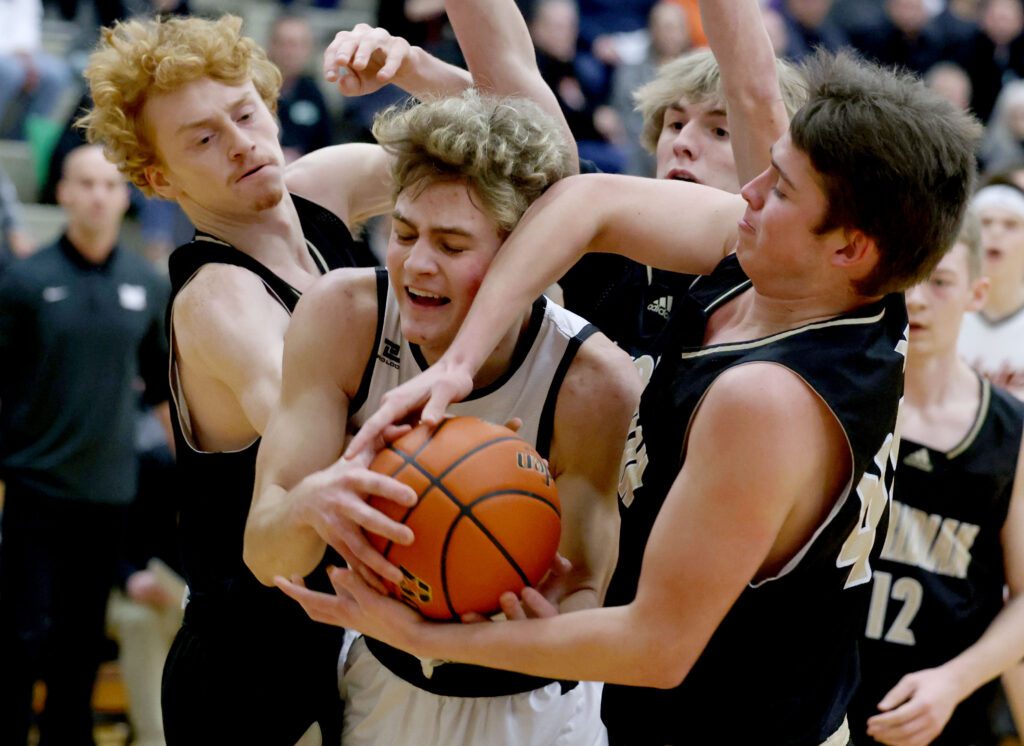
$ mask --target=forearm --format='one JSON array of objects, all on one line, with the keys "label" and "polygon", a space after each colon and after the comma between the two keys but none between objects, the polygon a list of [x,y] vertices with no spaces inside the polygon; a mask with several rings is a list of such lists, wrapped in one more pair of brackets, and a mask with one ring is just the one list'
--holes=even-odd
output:
[{"label": "forearm", "polygon": [[279,485],[272,484],[259,490],[254,499],[246,525],[244,538],[243,557],[246,564],[261,583],[272,586],[275,576],[291,577],[297,575],[304,578],[314,569],[323,556],[326,544],[311,526],[297,519],[291,503],[292,496]]},{"label": "forearm", "polygon": [[741,185],[767,168],[770,162],[770,145],[784,133],[788,125],[777,75],[774,52],[762,19],[758,0],[700,0],[700,8],[704,29],[720,70],[721,82],[729,118],[731,141]]},{"label": "forearm", "polygon": [[1024,657],[1024,597],[1016,597],[1000,612],[977,642],[944,665],[950,672],[954,680],[961,683],[963,690],[962,700],[982,686],[1017,665]]},{"label": "forearm", "polygon": [[657,634],[658,627],[649,619],[643,620],[633,605],[582,611],[548,618],[521,621],[472,624],[428,624],[403,648],[423,657],[451,660],[557,679],[598,681],[635,686],[668,687],[677,685],[691,666],[697,655],[681,655],[677,636],[669,646]]},{"label": "forearm", "polygon": [[586,253],[601,227],[595,211],[585,209],[587,198],[594,192],[584,177],[571,177],[556,184],[528,210],[496,256],[464,321],[456,338],[445,354],[446,361],[475,373],[493,350],[510,326],[549,285],[557,280]]},{"label": "forearm", "polygon": [[501,96],[522,96],[531,99],[558,122],[574,156],[576,151],[574,139],[554,94],[540,75],[533,43],[525,21],[514,0],[446,0],[446,10],[475,85],[482,90]]},{"label": "forearm", "polygon": [[473,85],[473,79],[470,72],[442,61],[419,47],[414,46],[409,49],[409,58],[396,75],[394,83],[414,97],[421,100],[457,95]]}]

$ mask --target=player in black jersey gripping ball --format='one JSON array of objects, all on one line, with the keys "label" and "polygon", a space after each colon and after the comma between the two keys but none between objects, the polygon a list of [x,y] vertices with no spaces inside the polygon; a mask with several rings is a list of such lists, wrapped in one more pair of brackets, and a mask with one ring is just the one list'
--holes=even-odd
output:
[{"label": "player in black jersey gripping ball", "polygon": [[[988,712],[995,678],[1024,658],[1024,536],[1024,482],[1019,476],[1024,404],[984,380],[957,356],[957,339],[964,312],[976,311],[984,304],[987,281],[982,272],[977,221],[970,215],[960,239],[925,281],[906,291],[910,330],[900,456],[888,532],[874,570],[870,608],[861,642],[862,681],[850,713],[856,742],[915,746],[928,743],[956,746],[989,744]],[[1003,606],[1003,584],[1009,585],[1011,601]]]},{"label": "player in black jersey gripping ball", "polygon": [[423,419],[437,422],[449,402],[470,392],[473,373],[511,321],[549,281],[585,251],[618,251],[658,267],[706,275],[695,283],[640,403],[620,491],[621,535],[618,564],[605,608],[557,616],[536,590],[504,600],[510,623],[453,626],[431,624],[367,586],[355,572],[335,575],[336,596],[289,589],[314,617],[355,627],[423,657],[462,661],[542,675],[607,681],[602,714],[615,743],[752,743],[806,745],[848,742],[845,713],[857,681],[856,641],[866,622],[872,566],[884,530],[897,443],[895,424],[902,386],[907,320],[901,291],[928,275],[956,236],[972,186],[978,124],[909,78],[844,56],[818,55],[805,68],[811,95],[772,150],[771,167],[743,187],[741,199],[699,185],[601,175],[572,177],[557,184],[529,210],[498,255],[455,342],[427,373],[392,392],[349,447],[353,453],[377,443],[381,427],[424,403]]}]

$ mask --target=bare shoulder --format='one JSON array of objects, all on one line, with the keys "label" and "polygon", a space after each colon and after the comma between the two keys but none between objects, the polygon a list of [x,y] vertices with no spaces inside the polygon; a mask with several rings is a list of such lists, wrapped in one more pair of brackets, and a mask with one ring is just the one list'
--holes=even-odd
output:
[{"label": "bare shoulder", "polygon": [[811,454],[834,455],[836,449],[846,449],[846,440],[841,425],[827,405],[802,377],[787,367],[772,362],[754,362],[729,368],[711,384],[694,418],[692,429],[700,427],[704,436],[712,439],[723,447],[750,448],[755,441],[762,452],[789,452],[801,456],[804,463],[812,463]]},{"label": "bare shoulder", "polygon": [[181,291],[174,301],[172,320],[177,343],[180,348],[211,352],[228,347],[233,348],[250,340],[252,344],[262,344],[268,334],[281,338],[287,323],[287,313],[269,293],[259,277],[244,268],[226,264],[211,264],[203,267]]},{"label": "bare shoulder", "polygon": [[618,421],[624,418],[626,424],[637,406],[642,388],[642,382],[633,362],[627,354],[601,333],[595,333],[582,345],[569,368],[559,393],[556,412],[558,419],[589,425],[618,427]]},{"label": "bare shoulder", "polygon": [[289,164],[284,175],[288,190],[320,205],[333,212],[345,223],[350,226],[387,209],[390,203],[391,182],[389,176],[389,161],[387,155],[379,145],[364,143],[349,143],[322,148],[308,154]]},{"label": "bare shoulder", "polygon": [[286,373],[295,362],[307,374],[315,368],[328,373],[351,395],[357,387],[375,338],[378,312],[377,281],[375,269],[337,269],[320,278],[302,297],[296,307],[287,333],[285,349],[285,365]]},{"label": "bare shoulder", "polygon": [[331,336],[340,335],[349,336],[360,333],[368,326],[374,330],[378,305],[376,271],[371,268],[344,268],[334,270],[319,278],[300,300],[293,314],[292,327],[314,328],[319,332],[328,332]]}]

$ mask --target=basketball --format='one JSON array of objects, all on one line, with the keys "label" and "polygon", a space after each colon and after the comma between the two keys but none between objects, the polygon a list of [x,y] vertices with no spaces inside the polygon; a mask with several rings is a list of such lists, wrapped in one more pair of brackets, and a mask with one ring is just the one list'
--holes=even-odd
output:
[{"label": "basketball", "polygon": [[393,519],[409,526],[416,536],[412,545],[403,547],[371,533],[369,539],[386,558],[401,569],[404,579],[398,588],[388,582],[390,592],[428,618],[457,620],[466,612],[497,613],[500,594],[537,584],[551,565],[558,547],[560,532],[560,508],[555,485],[545,463],[532,446],[507,428],[468,416],[447,419],[434,428],[422,424],[387,446],[375,459],[369,468],[393,477],[414,488],[420,499],[410,509],[385,499],[371,497],[370,504]]}]

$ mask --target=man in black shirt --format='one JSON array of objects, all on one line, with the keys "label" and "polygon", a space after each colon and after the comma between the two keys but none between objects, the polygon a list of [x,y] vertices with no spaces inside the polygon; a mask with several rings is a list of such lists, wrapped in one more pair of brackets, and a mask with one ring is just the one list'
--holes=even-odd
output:
[{"label": "man in black shirt", "polygon": [[41,677],[47,684],[46,706],[40,726],[41,743],[92,743],[91,694],[103,639],[105,610],[118,556],[118,535],[124,511],[136,492],[136,465],[133,441],[138,375],[145,381],[145,401],[166,413],[166,347],[162,319],[167,296],[166,283],[141,259],[116,245],[128,198],[127,184],[97,146],[82,146],[67,156],[57,196],[69,220],[66,231],[56,244],[9,268],[0,282],[0,475],[6,483],[0,558],[0,743],[26,744],[34,680]]}]

